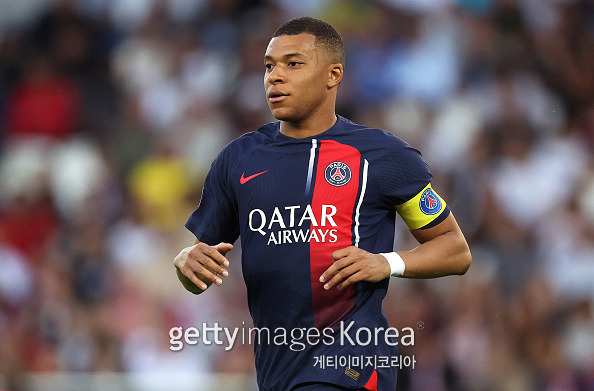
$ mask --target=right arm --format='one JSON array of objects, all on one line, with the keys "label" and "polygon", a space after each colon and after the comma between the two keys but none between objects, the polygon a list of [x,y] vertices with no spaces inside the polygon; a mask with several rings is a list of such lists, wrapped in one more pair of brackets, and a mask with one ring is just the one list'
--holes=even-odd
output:
[{"label": "right arm", "polygon": [[211,284],[222,285],[222,280],[218,275],[228,277],[228,272],[224,267],[229,267],[229,262],[224,255],[234,247],[228,243],[220,243],[215,246],[210,246],[198,240],[196,240],[192,246],[184,248],[174,259],[174,265],[176,269],[177,276],[185,289],[195,294],[203,293]]},{"label": "right arm", "polygon": [[222,285],[222,277],[228,277],[228,271],[224,269],[229,266],[229,262],[225,257],[226,253],[233,248],[232,244],[239,236],[239,227],[235,194],[230,183],[231,174],[228,161],[236,161],[227,157],[231,148],[227,146],[212,163],[211,168],[205,179],[199,206],[190,216],[185,225],[194,235],[210,244],[221,242],[213,247],[197,239],[192,246],[184,248],[174,259],[177,276],[185,289],[195,294],[200,294],[213,284]]}]

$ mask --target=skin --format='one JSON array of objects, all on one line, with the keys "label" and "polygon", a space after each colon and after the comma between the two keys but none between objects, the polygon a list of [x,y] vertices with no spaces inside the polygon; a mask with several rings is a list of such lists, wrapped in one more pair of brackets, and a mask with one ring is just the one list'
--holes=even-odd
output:
[{"label": "skin", "polygon": [[[268,104],[274,117],[280,121],[280,131],[289,137],[300,138],[314,136],[332,127],[336,121],[335,106],[337,90],[343,76],[343,64],[331,61],[331,55],[324,49],[316,45],[315,36],[306,33],[292,36],[282,35],[271,40],[266,51],[264,84]],[[431,278],[449,275],[461,275],[467,271],[471,262],[471,255],[466,241],[452,213],[444,221],[432,228],[410,231],[421,245],[412,250],[398,252],[405,264],[404,278]],[[220,286],[228,275],[229,260],[224,255],[234,247],[227,242],[212,246],[196,241],[194,245],[183,249],[173,260],[178,277],[187,290],[196,294],[202,293],[213,284]],[[342,289],[359,281],[378,282],[390,276],[390,267],[385,257],[352,246],[333,252],[332,257],[333,263],[319,278],[325,289]],[[281,98],[275,96],[282,93]]]},{"label": "skin", "polygon": [[219,285],[223,282],[219,275],[225,278],[228,277],[228,270],[224,268],[229,266],[229,261],[224,255],[233,248],[233,245],[228,243],[220,243],[215,246],[210,246],[200,241],[196,240],[193,246],[184,248],[174,259],[174,264],[178,278],[184,287],[189,291],[195,294],[200,294],[213,284]]},{"label": "skin", "polygon": [[[290,137],[301,138],[317,135],[333,126],[337,119],[335,112],[335,106],[337,90],[343,76],[343,65],[339,63],[332,63],[327,52],[316,45],[314,36],[310,34],[301,34],[293,36],[282,36],[271,39],[265,54],[265,68],[264,85],[269,107],[274,117],[280,121],[280,132]],[[270,98],[276,91],[287,95],[279,101],[274,103]]]}]

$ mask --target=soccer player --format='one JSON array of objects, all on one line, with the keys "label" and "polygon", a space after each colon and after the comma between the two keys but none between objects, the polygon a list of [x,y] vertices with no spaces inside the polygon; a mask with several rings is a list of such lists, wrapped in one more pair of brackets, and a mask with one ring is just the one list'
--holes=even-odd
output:
[{"label": "soccer player", "polygon": [[[428,278],[465,273],[471,262],[469,248],[449,208],[431,187],[431,175],[419,152],[389,132],[356,124],[334,113],[337,91],[343,76],[344,49],[341,37],[331,25],[318,19],[304,17],[288,21],[275,32],[266,49],[264,83],[269,108],[277,121],[238,138],[225,147],[213,163],[204,185],[201,203],[185,224],[197,237],[195,244],[182,250],[174,260],[178,277],[186,289],[201,294],[213,284],[220,285],[228,275],[226,253],[233,248],[232,243],[241,235],[243,274],[247,288],[249,308],[255,327],[272,331],[284,330],[306,342],[302,350],[270,338],[254,345],[258,384],[261,390],[272,391],[297,390],[395,390],[397,369],[352,364],[315,365],[318,357],[345,357],[396,356],[396,348],[382,337],[370,344],[354,344],[338,335],[342,331],[353,337],[359,329],[384,330],[389,327],[381,306],[391,276],[411,278]],[[411,251],[392,252],[396,213],[403,218],[420,245]],[[298,336],[295,330],[307,330],[314,338]]]}]

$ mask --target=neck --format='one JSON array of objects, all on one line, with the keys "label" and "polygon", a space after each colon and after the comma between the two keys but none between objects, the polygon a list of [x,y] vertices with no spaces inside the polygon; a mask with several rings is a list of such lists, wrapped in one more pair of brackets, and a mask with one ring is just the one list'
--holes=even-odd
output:
[{"label": "neck", "polygon": [[324,114],[320,113],[313,113],[309,117],[299,121],[280,121],[280,132],[287,136],[295,138],[301,138],[310,137],[322,133],[332,127],[336,123],[337,118],[334,110],[327,110]]}]

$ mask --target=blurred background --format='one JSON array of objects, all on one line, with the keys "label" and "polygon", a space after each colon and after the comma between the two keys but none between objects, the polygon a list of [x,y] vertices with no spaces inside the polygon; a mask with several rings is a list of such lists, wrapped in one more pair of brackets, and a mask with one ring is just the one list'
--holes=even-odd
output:
[{"label": "blurred background", "polygon": [[[266,0],[0,0],[0,390],[255,390],[252,346],[236,346],[230,351],[201,344],[170,352],[168,329],[218,322],[224,327],[251,325],[240,268],[240,250],[229,253],[233,262],[228,281],[198,298],[184,291],[175,276],[172,258],[194,238],[182,225],[200,200],[201,186],[213,158],[231,139],[273,120],[266,104],[263,86],[263,54],[273,30],[291,17],[307,15],[323,18],[339,29],[347,48],[346,75],[339,92],[338,113],[357,122],[389,130],[422,151],[434,174],[434,185],[451,206],[471,246],[474,263],[466,276],[424,281],[393,279],[383,308],[393,327],[412,327],[423,321],[423,329],[416,329],[415,346],[401,348],[401,353],[416,356],[416,369],[402,369],[397,390],[464,390],[593,391],[594,383],[594,2],[589,0],[409,0],[358,1]],[[409,249],[416,246],[403,224],[397,223],[395,249]]]}]

